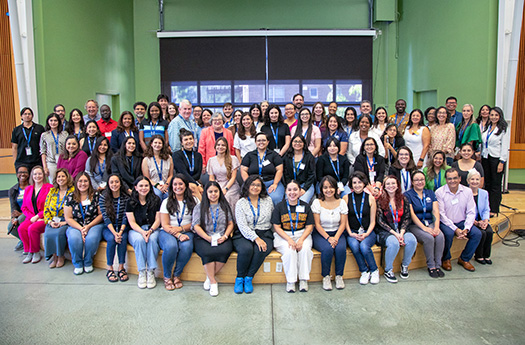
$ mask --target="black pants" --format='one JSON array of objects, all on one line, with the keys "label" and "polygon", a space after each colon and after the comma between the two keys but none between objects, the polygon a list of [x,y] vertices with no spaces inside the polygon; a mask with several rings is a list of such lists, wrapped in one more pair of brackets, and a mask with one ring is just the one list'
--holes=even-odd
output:
[{"label": "black pants", "polygon": [[490,213],[499,213],[499,207],[501,203],[502,197],[502,182],[503,174],[505,170],[505,164],[502,172],[498,173],[497,169],[500,162],[498,158],[493,157],[489,155],[487,159],[483,158],[481,162],[484,171],[485,189],[489,192],[489,197]]},{"label": "black pants", "polygon": [[233,246],[238,254],[237,259],[237,277],[253,277],[257,272],[267,256],[273,249],[273,234],[271,230],[261,231],[256,230],[257,235],[267,244],[267,250],[263,252],[259,250],[257,244],[248,240],[239,232],[236,233],[233,239]]},{"label": "black pants", "polygon": [[225,241],[217,246],[211,246],[211,243],[197,235],[194,238],[194,246],[195,252],[200,256],[203,265],[213,262],[217,262],[226,263],[233,249],[231,237]]},{"label": "black pants", "polygon": [[491,249],[493,237],[493,230],[489,224],[485,230],[484,230],[479,227],[478,228],[480,229],[482,236],[481,240],[476,250],[475,255],[476,258],[490,258],[491,253]]}]

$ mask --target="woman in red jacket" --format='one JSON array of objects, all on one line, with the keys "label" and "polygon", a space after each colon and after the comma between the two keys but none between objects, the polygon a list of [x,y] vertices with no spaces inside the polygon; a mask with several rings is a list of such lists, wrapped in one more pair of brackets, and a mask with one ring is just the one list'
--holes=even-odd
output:
[{"label": "woman in red jacket", "polygon": [[40,262],[41,258],[40,251],[40,235],[45,231],[44,212],[45,201],[50,190],[53,186],[45,181],[43,166],[36,166],[31,170],[30,181],[30,185],[25,189],[23,201],[21,209],[23,213],[26,217],[25,221],[21,223],[18,229],[19,234],[24,246],[24,250],[27,254],[23,261],[24,264],[31,262],[36,263]]}]

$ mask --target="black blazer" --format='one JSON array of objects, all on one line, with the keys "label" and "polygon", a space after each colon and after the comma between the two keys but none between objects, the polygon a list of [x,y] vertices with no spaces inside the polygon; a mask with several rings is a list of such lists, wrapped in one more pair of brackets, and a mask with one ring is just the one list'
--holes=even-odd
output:
[{"label": "black blazer", "polygon": [[127,159],[121,159],[120,155],[112,156],[111,165],[111,172],[121,177],[123,185],[127,189],[132,189],[134,181],[140,176],[142,175],[142,163],[143,157],[133,156],[133,168],[130,164]]},{"label": "black blazer", "polygon": [[197,183],[200,179],[202,171],[202,167],[203,161],[202,156],[199,152],[195,151],[186,151],[187,156],[188,154],[188,159],[192,160],[192,153],[194,156],[194,170],[192,174],[190,171],[190,166],[184,154],[182,149],[178,151],[175,151],[172,155],[173,162],[174,166],[174,173],[179,173],[185,175],[188,179],[190,183]]},{"label": "black blazer", "polygon": [[[376,171],[375,182],[383,182],[384,177],[385,173],[385,159],[377,153],[374,157],[375,159],[374,171]],[[360,153],[356,158],[354,165],[354,171],[360,171],[364,173],[369,178],[369,169],[367,161],[366,156]]]},{"label": "black blazer", "polygon": [[325,153],[318,158],[316,166],[316,176],[319,183],[323,177],[329,175],[335,178],[338,182],[342,182],[344,186],[347,184],[349,176],[350,163],[346,155],[338,155],[340,174],[339,172],[340,179],[338,179],[336,174],[332,167],[329,154]]}]

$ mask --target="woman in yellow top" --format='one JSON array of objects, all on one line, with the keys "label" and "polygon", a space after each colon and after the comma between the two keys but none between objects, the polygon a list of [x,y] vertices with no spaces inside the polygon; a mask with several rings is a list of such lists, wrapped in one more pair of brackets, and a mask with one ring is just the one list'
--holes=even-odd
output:
[{"label": "woman in yellow top", "polygon": [[63,207],[66,196],[74,191],[74,187],[72,177],[66,168],[61,168],[57,170],[54,180],[53,185],[46,199],[44,209],[44,221],[46,225],[45,229],[44,238],[45,258],[53,257],[49,264],[49,268],[62,267],[65,261],[64,254],[67,241],[66,236],[66,231],[68,226],[65,220]]}]

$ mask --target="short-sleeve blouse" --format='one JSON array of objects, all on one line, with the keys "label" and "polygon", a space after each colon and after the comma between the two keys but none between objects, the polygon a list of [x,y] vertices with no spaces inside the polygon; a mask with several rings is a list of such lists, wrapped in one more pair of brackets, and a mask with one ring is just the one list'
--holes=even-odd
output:
[{"label": "short-sleeve blouse", "polygon": [[66,206],[72,207],[72,213],[73,219],[81,225],[85,225],[91,223],[99,214],[99,193],[95,192],[91,200],[87,199],[82,203],[75,201],[73,197],[73,193],[69,194],[65,202]]},{"label": "short-sleeve blouse", "polygon": [[312,213],[320,215],[320,221],[321,225],[326,232],[332,232],[337,231],[340,225],[342,215],[348,215],[348,207],[342,198],[339,200],[340,202],[338,206],[334,209],[330,209],[324,208],[321,204],[319,199],[315,199],[311,207]]}]

